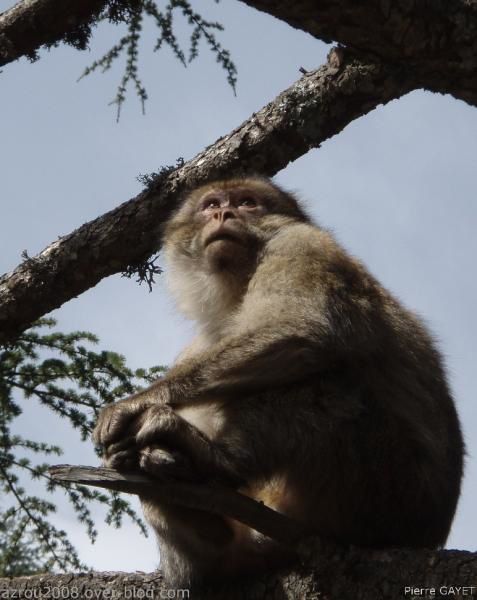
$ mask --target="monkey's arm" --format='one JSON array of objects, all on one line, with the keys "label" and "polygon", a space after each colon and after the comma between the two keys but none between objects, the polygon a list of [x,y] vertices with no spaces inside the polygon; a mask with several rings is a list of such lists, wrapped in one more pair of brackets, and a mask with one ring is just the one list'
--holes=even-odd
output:
[{"label": "monkey's arm", "polygon": [[198,401],[206,397],[235,395],[247,392],[256,392],[304,379],[320,370],[319,348],[296,332],[282,335],[277,339],[276,328],[264,327],[260,330],[228,338],[218,345],[172,367],[165,378],[157,384],[158,388],[167,387],[168,402],[173,405]]},{"label": "monkey's arm", "polygon": [[317,377],[322,373],[373,351],[378,343],[374,325],[380,321],[379,314],[380,310],[373,280],[335,246],[328,249],[323,247],[327,239],[321,240],[313,230],[311,240],[301,239],[301,245],[297,252],[296,241],[278,240],[278,248],[270,248],[251,281],[241,307],[231,323],[228,336],[208,349],[188,355],[169,371],[166,376],[146,390],[104,410],[101,414],[95,432],[95,442],[104,445],[123,437],[130,424],[145,410],[156,404],[177,406],[208,400],[214,397],[232,398],[237,395],[250,394]]},{"label": "monkey's arm", "polygon": [[108,424],[108,415],[102,416],[95,431],[95,439],[104,446],[103,462],[106,467],[135,470],[138,468],[158,478],[177,479],[184,481],[216,481],[236,487],[244,482],[237,473],[227,455],[219,445],[213,443],[200,431],[180,416],[169,406],[157,404],[144,409],[129,426],[129,431],[117,441],[109,442],[122,424],[127,423],[128,415],[114,405],[112,408],[117,420],[114,427],[105,428]]}]

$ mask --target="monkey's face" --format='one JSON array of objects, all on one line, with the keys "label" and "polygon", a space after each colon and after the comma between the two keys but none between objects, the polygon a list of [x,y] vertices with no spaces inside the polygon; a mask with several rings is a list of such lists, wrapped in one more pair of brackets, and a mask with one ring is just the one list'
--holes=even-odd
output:
[{"label": "monkey's face", "polygon": [[174,261],[175,267],[190,269],[205,268],[207,272],[218,274],[231,274],[235,277],[246,278],[254,270],[261,248],[281,228],[284,220],[305,218],[298,206],[295,199],[266,180],[259,178],[245,178],[222,181],[201,187],[193,191],[186,199],[182,207],[169,223],[165,236],[165,246],[168,257]]},{"label": "monkey's face", "polygon": [[203,251],[204,259],[213,272],[228,270],[241,271],[250,267],[256,256],[260,246],[258,237],[257,226],[267,210],[263,197],[248,188],[235,187],[227,190],[213,189],[205,193],[196,206],[196,221],[199,225],[200,238],[199,243]]}]

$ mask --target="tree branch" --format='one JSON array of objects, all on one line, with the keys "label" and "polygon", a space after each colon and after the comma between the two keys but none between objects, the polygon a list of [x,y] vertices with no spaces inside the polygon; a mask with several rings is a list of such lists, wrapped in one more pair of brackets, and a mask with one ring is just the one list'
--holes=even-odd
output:
[{"label": "tree branch", "polygon": [[272,175],[300,156],[342,130],[347,124],[375,108],[414,89],[416,84],[412,73],[377,62],[364,61],[354,54],[339,49],[331,52],[327,64],[307,74],[230,134],[220,139],[182,167],[167,175],[159,175],[152,184],[138,196],[54,242],[34,258],[29,258],[10,273],[0,278],[0,344],[11,340],[41,316],[97,284],[102,278],[125,270],[129,264],[138,264],[159,248],[161,227],[186,189],[209,180],[241,172],[252,172]]},{"label": "tree branch", "polygon": [[444,2],[424,0],[362,0],[358,2],[351,0],[301,0],[295,3],[284,0],[240,0],[246,4],[271,15],[326,42],[336,42],[362,51],[375,53],[379,57],[395,62],[405,58],[415,58],[423,61],[431,59],[445,60],[456,58],[475,60],[477,21],[477,0],[448,0]]},{"label": "tree branch", "polygon": [[271,15],[326,42],[336,41],[346,46],[396,64],[406,64],[408,68],[413,69],[421,87],[437,92],[448,93],[473,105],[477,105],[477,0],[450,0],[442,1],[416,0],[327,0],[302,0],[295,2],[284,0],[240,0],[246,4]]},{"label": "tree branch", "polygon": [[[316,600],[320,598],[328,600],[401,600],[416,598],[473,598],[477,593],[477,554],[463,551],[449,551],[368,550],[355,548],[330,549],[310,546],[309,555],[291,569],[284,570],[280,573],[262,574],[258,577],[213,582],[206,588],[174,593],[169,589],[160,572],[148,573],[136,572],[132,573],[96,572],[58,575],[47,573],[32,576],[0,578],[0,598],[38,598],[42,597],[79,598],[189,598],[193,600]],[[219,564],[216,575],[220,576]]]},{"label": "tree branch", "polygon": [[[327,42],[336,41],[348,47],[393,63],[404,64],[414,71],[418,86],[437,92],[447,93],[477,106],[477,0],[453,0],[428,2],[430,0],[365,0],[358,2],[351,0],[301,0],[295,3],[284,0],[240,0],[246,4],[274,16]],[[65,3],[54,0],[24,0],[0,15],[0,67],[24,55],[32,57],[42,45],[50,46],[62,40],[66,40],[82,49],[88,36],[77,34],[94,23],[97,16],[106,4],[106,0],[71,0]]]},{"label": "tree branch", "polygon": [[135,472],[125,473],[114,469],[65,465],[56,465],[49,469],[51,477],[56,480],[100,487],[112,490],[156,498],[164,503],[172,504],[233,518],[263,534],[287,545],[294,545],[300,540],[310,535],[310,530],[299,523],[246,496],[222,486],[217,486],[172,482],[163,482]]},{"label": "tree branch", "polygon": [[94,21],[106,4],[107,0],[71,0],[67,2],[55,0],[22,0],[11,8],[0,14],[0,67],[23,56],[34,57],[37,50],[43,45],[51,46],[60,41],[68,38],[68,33],[73,36],[70,41],[74,44],[74,33]]}]

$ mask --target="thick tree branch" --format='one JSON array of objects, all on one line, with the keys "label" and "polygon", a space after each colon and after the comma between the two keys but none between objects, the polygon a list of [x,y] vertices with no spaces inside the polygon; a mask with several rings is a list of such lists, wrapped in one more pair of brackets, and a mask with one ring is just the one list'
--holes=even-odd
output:
[{"label": "thick tree branch", "polygon": [[216,582],[208,588],[194,589],[183,595],[172,595],[160,572],[150,573],[94,573],[55,575],[47,573],[28,577],[0,578],[0,597],[11,598],[37,598],[41,597],[78,598],[188,598],[194,600],[316,600],[320,598],[330,600],[402,600],[408,598],[473,598],[477,593],[477,554],[463,551],[446,551],[368,550],[353,548],[327,548],[320,544],[315,547],[309,545],[309,555],[291,570],[276,574],[262,575],[256,579],[244,579],[225,582]]},{"label": "thick tree branch", "polygon": [[458,59],[476,61],[477,0],[448,0],[444,1],[414,0],[334,0],[301,0],[294,2],[283,0],[240,0],[246,4],[276,17],[326,42],[336,42],[364,51],[373,52],[381,58],[394,62],[406,58],[425,60],[433,59],[448,60]]},{"label": "thick tree branch", "polygon": [[93,21],[106,4],[106,0],[70,0],[66,1],[50,0],[23,0],[0,15],[0,67],[23,56],[33,57],[38,49],[43,45],[50,46],[72,35],[71,41],[74,42],[74,33]]},{"label": "thick tree branch", "polygon": [[300,0],[292,3],[287,0],[240,0],[246,4],[276,17],[326,42],[334,41],[393,63],[405,63],[420,80],[420,86],[433,91],[450,94],[477,106],[477,0],[363,0],[359,2],[352,0]]},{"label": "thick tree branch", "polygon": [[347,124],[377,107],[415,88],[414,76],[403,70],[361,60],[350,52],[338,50],[330,53],[329,62],[319,69],[307,74],[239,127],[169,175],[156,177],[156,182],[138,196],[54,242],[34,258],[29,258],[12,272],[0,278],[0,344],[11,340],[35,320],[98,283],[102,278],[124,270],[128,265],[138,263],[159,248],[161,227],[187,188],[209,180],[240,172],[255,172],[272,175],[300,156],[342,130]]}]

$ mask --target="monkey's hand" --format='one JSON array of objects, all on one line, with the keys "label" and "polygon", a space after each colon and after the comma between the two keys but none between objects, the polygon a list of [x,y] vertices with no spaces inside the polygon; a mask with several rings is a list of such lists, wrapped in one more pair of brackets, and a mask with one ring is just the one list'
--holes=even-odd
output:
[{"label": "monkey's hand", "polygon": [[198,483],[207,480],[204,476],[196,467],[190,459],[180,452],[163,447],[156,444],[137,449],[137,454],[136,467],[156,478],[168,481],[172,480]]},{"label": "monkey's hand", "polygon": [[167,385],[160,380],[147,389],[107,407],[100,412],[97,423],[92,435],[94,443],[103,449],[103,461],[106,466],[116,468],[121,466],[130,467],[131,460],[134,454],[135,442],[135,436],[142,422],[138,422],[138,417],[152,406],[166,404],[168,397]]},{"label": "monkey's hand", "polygon": [[172,477],[184,480],[199,480],[216,481],[236,487],[243,483],[243,479],[239,477],[223,449],[209,440],[203,433],[174,412],[170,406],[164,405],[156,405],[150,407],[140,415],[137,422],[136,447],[139,454],[139,467],[154,476],[167,478]]}]

